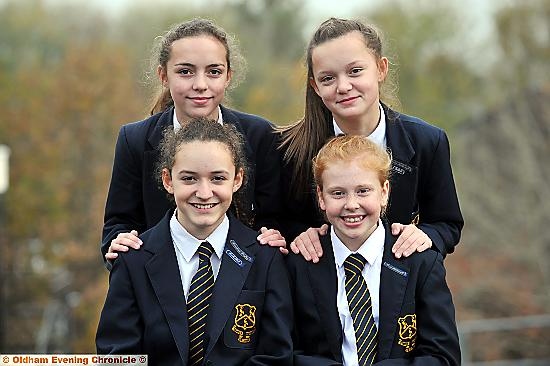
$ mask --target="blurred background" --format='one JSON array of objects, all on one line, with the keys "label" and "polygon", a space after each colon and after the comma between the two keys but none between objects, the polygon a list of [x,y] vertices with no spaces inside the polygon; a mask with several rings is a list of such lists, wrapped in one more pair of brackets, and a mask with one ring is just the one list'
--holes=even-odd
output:
[{"label": "blurred background", "polygon": [[245,81],[230,93],[229,106],[264,116],[280,126],[297,120],[302,115],[306,76],[303,59],[306,43],[316,26],[328,16],[357,17],[376,24],[385,33],[386,49],[399,84],[400,111],[418,116],[446,130],[450,137],[455,178],[466,223],[460,245],[445,261],[459,321],[465,365],[550,365],[550,161],[550,0],[390,1],[217,0],[203,1],[0,0],[0,348],[0,353],[95,353],[94,335],[108,285],[108,274],[101,260],[99,248],[105,200],[110,177],[116,135],[121,124],[147,117],[155,79],[149,80],[149,57],[154,38],[174,24],[198,15],[212,18],[240,40],[241,48],[249,66]]}]

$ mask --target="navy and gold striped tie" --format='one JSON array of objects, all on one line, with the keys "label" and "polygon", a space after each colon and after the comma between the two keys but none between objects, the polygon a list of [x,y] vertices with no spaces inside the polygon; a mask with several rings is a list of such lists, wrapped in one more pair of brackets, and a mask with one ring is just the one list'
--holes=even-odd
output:
[{"label": "navy and gold striped tie", "polygon": [[205,335],[207,312],[214,282],[214,277],[210,259],[213,252],[213,248],[209,243],[205,241],[199,247],[197,251],[199,258],[199,266],[195,275],[193,276],[189,292],[187,304],[187,311],[189,323],[189,366],[201,365],[204,357],[204,351],[206,347],[206,339]]},{"label": "navy and gold striped tie", "polygon": [[344,262],[345,276],[346,274],[345,286],[349,309],[352,317],[356,337],[357,353],[360,366],[372,365],[376,356],[377,340],[377,329],[372,312],[372,304],[369,291],[366,282],[361,273],[366,262],[365,258],[359,254],[351,254]]}]

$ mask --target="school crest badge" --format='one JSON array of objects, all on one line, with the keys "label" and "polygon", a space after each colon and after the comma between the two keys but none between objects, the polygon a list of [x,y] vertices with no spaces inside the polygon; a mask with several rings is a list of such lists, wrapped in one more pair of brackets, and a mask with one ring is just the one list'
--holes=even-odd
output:
[{"label": "school crest badge", "polygon": [[417,325],[416,324],[416,314],[411,314],[398,318],[399,332],[399,337],[398,344],[405,348],[405,352],[410,352],[415,349]]},{"label": "school crest badge", "polygon": [[248,304],[238,304],[234,307],[236,308],[235,322],[231,330],[238,335],[238,342],[243,343],[250,343],[252,334],[256,331],[256,320],[255,316],[256,310],[256,306]]}]

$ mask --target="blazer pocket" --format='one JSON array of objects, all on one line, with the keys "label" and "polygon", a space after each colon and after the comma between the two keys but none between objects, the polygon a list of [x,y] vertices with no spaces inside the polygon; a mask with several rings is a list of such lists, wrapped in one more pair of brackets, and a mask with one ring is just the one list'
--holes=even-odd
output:
[{"label": "blazer pocket", "polygon": [[254,349],[256,346],[260,326],[265,294],[263,291],[242,290],[233,308],[229,319],[224,329],[224,343],[228,348],[249,349]]},{"label": "blazer pocket", "polygon": [[398,318],[396,327],[397,329],[397,344],[400,350],[407,354],[413,351],[416,347],[417,323],[415,305],[415,301],[409,302],[403,305],[400,315]]}]

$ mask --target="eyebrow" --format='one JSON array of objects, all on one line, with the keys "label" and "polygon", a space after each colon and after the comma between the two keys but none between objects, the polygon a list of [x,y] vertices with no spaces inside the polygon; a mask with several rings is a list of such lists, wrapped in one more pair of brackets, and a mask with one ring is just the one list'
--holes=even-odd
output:
[{"label": "eyebrow", "polygon": [[[217,170],[209,172],[209,174],[229,174],[229,171],[222,169],[218,170]],[[181,170],[176,173],[178,174],[197,174],[199,173],[195,171],[185,170]]]},{"label": "eyebrow", "polygon": [[[177,63],[173,65],[176,66],[182,66],[191,67],[195,67],[197,66],[191,63],[181,62],[183,63]],[[225,63],[214,63],[206,66],[207,68],[216,67],[226,67]]]}]

